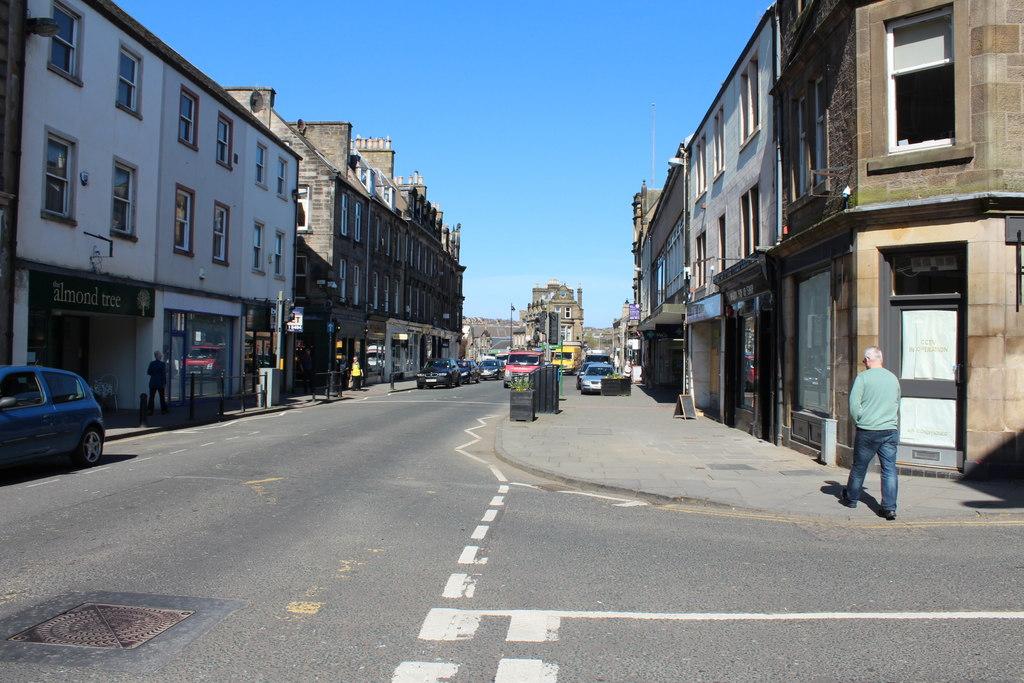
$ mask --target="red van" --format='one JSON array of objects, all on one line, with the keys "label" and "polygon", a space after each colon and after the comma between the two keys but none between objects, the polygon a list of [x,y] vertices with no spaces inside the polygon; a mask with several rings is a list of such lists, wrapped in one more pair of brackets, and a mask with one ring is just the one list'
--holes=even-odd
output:
[{"label": "red van", "polygon": [[542,352],[536,351],[511,351],[506,359],[505,372],[503,380],[504,387],[508,388],[512,379],[518,376],[523,376],[528,374],[539,367],[543,364],[543,356]]}]

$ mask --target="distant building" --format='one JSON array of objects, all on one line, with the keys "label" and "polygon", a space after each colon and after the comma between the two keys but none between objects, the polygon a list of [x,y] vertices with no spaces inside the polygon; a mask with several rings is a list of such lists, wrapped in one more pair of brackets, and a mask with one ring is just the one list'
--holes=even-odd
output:
[{"label": "distant building", "polygon": [[583,342],[583,310],[582,303],[583,291],[581,286],[577,288],[575,296],[572,289],[552,278],[545,286],[535,286],[532,291],[531,302],[521,316],[526,326],[527,343],[534,347],[545,345],[555,346],[565,342]]}]

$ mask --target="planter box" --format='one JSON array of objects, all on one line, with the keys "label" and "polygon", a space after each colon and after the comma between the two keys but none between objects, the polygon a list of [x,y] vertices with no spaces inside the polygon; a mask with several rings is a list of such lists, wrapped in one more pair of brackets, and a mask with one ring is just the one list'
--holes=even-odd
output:
[{"label": "planter box", "polygon": [[610,378],[603,378],[601,381],[601,395],[606,396],[626,396],[631,395],[631,379],[627,378],[616,379]]},{"label": "planter box", "polygon": [[518,391],[513,390],[509,392],[510,398],[510,420],[515,421],[534,421],[536,412],[535,401],[535,392],[532,390]]}]

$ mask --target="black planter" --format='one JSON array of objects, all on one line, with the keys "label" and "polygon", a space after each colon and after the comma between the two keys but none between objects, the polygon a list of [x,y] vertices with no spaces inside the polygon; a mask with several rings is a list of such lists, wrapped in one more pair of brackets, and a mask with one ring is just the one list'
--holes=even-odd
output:
[{"label": "black planter", "polygon": [[601,383],[601,395],[606,396],[627,396],[631,394],[631,379],[627,378],[602,378]]},{"label": "black planter", "polygon": [[510,396],[510,420],[515,421],[534,421],[536,412],[534,390],[519,391],[513,390],[509,392]]}]

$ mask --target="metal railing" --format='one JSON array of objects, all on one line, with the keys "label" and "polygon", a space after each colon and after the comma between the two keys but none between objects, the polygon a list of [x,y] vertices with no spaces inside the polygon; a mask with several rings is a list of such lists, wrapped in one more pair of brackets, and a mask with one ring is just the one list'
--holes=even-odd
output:
[{"label": "metal railing", "polygon": [[325,402],[329,402],[333,399],[342,398],[345,372],[341,371],[329,371],[321,373],[315,373],[312,385],[312,399],[316,400],[317,394],[319,388],[317,378],[324,378],[325,380],[322,386]]}]

